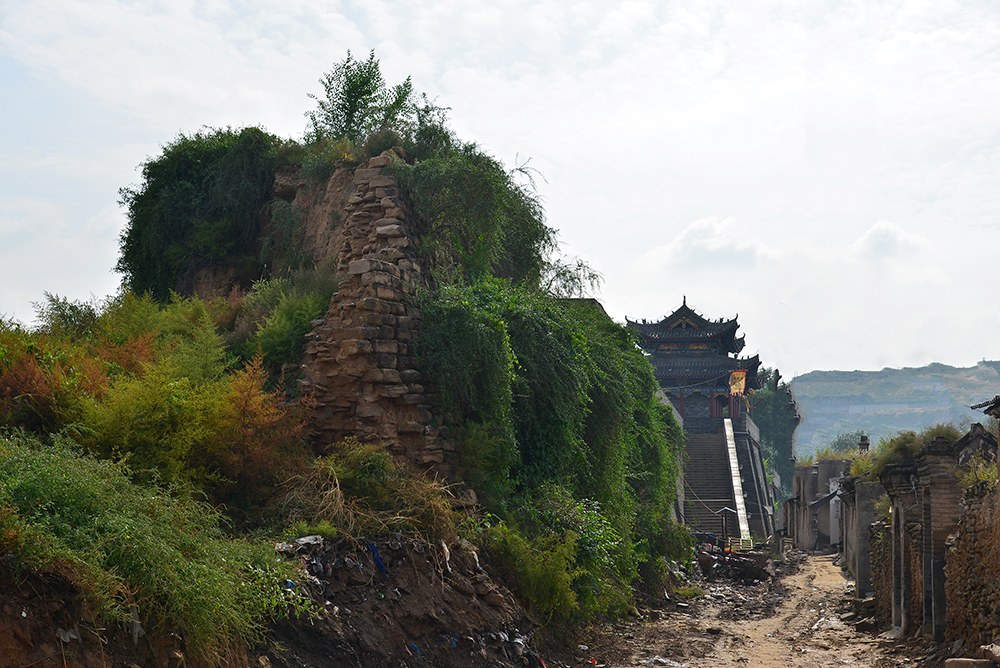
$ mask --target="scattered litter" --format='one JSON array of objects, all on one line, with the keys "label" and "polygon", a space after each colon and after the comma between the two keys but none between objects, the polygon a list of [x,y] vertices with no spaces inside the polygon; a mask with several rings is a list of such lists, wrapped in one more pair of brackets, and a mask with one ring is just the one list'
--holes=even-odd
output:
[{"label": "scattered litter", "polygon": [[578,650],[582,652],[585,652],[589,650],[589,646],[581,644],[579,645],[578,646]]},{"label": "scattered litter", "polygon": [[688,664],[675,662],[674,661],[657,655],[647,660],[641,660],[639,663],[643,665],[661,665],[670,666],[674,668],[687,668]]},{"label": "scattered litter", "polygon": [[75,629],[65,630],[61,628],[56,629],[56,634],[60,639],[64,643],[68,643],[72,640],[81,640]]},{"label": "scattered litter", "polygon": [[452,571],[450,564],[450,552],[446,543],[443,538],[442,540],[441,538],[440,543],[444,558],[445,571],[450,574]]},{"label": "scattered litter", "polygon": [[387,578],[387,571],[385,566],[380,557],[379,551],[373,542],[369,542],[368,545],[373,557],[375,564],[384,580]]},{"label": "scattered litter", "polygon": [[146,632],[141,628],[138,610],[138,606],[134,604],[129,606],[131,619],[131,633],[134,645],[137,645],[139,637],[144,636]]}]

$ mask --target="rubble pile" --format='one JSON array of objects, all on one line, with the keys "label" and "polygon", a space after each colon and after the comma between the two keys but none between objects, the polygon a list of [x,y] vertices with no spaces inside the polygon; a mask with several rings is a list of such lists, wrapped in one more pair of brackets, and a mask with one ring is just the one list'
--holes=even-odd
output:
[{"label": "rubble pile", "polygon": [[276,550],[286,558],[299,560],[303,575],[299,582],[286,584],[300,590],[321,607],[320,617],[311,621],[295,620],[278,625],[263,653],[274,668],[308,665],[339,666],[390,666],[418,664],[441,666],[540,666],[530,633],[531,625],[507,589],[491,579],[480,567],[475,549],[468,542],[433,546],[421,540],[395,535],[357,541],[345,538],[304,537],[289,543],[277,543]]}]

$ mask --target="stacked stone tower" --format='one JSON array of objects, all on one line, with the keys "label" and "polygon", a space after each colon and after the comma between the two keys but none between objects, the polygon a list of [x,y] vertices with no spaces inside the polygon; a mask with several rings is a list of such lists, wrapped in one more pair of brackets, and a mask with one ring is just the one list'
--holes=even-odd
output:
[{"label": "stacked stone tower", "polygon": [[[324,318],[314,321],[305,349],[302,389],[311,394],[315,402],[310,422],[313,442],[326,445],[348,436],[379,439],[395,454],[450,481],[462,477],[455,442],[447,438],[447,428],[433,425],[432,396],[428,393],[414,355],[414,339],[421,316],[415,299],[419,290],[430,286],[426,263],[417,255],[410,233],[413,216],[401,196],[394,177],[382,172],[397,156],[389,150],[355,171],[349,180],[342,169],[329,180],[326,198],[343,198],[327,215],[342,218],[332,248],[341,283]],[[302,188],[296,194],[296,201],[309,195]]]}]

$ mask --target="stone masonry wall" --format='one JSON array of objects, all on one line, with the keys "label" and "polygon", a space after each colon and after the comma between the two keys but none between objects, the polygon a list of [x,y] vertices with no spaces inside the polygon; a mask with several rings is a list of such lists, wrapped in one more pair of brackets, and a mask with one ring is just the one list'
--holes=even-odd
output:
[{"label": "stone masonry wall", "polygon": [[1000,485],[983,482],[966,490],[964,498],[965,511],[960,521],[958,531],[947,554],[945,571],[947,580],[947,640],[963,639],[968,646],[987,644],[1000,634],[1000,524]]},{"label": "stone masonry wall", "polygon": [[[302,389],[311,393],[315,401],[310,427],[312,441],[323,447],[349,436],[378,439],[395,454],[452,481],[461,476],[458,453],[445,428],[432,426],[431,399],[424,385],[412,348],[421,315],[414,298],[418,290],[429,286],[426,263],[416,254],[409,232],[411,215],[393,177],[381,172],[396,156],[389,150],[355,171],[343,187],[343,213],[333,247],[328,248],[342,281],[324,318],[314,321],[305,350]],[[341,169],[330,181],[345,178]]]}]

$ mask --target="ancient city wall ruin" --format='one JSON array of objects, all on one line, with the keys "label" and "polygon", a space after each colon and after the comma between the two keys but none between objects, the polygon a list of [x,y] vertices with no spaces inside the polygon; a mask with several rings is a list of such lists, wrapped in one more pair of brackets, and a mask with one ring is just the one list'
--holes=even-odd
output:
[{"label": "ancient city wall ruin", "polygon": [[449,480],[462,475],[455,442],[447,438],[447,428],[432,425],[432,401],[416,363],[413,346],[421,315],[415,299],[418,291],[429,286],[428,265],[417,255],[411,235],[412,215],[392,176],[382,172],[397,157],[389,150],[354,171],[342,167],[326,181],[316,185],[298,177],[296,171],[278,171],[274,191],[305,215],[303,249],[319,265],[329,263],[342,279],[325,316],[315,321],[306,343],[300,388],[311,394],[315,403],[310,421],[310,438],[322,447],[348,436],[379,439],[394,453]]}]

